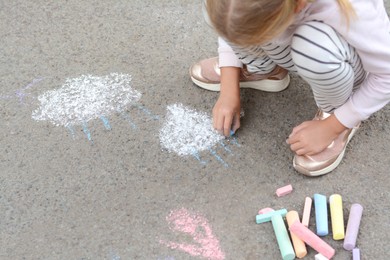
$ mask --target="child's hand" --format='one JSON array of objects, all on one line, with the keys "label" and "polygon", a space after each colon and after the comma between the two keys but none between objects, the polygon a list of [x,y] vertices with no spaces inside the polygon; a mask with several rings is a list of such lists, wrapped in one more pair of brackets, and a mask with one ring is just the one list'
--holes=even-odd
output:
[{"label": "child's hand", "polygon": [[330,145],[333,140],[337,138],[339,134],[347,128],[342,125],[334,115],[332,115],[327,118],[323,120],[318,120],[306,121],[295,127],[286,142],[290,145],[291,150],[295,152],[298,155],[313,155],[323,151],[326,147]]},{"label": "child's hand", "polygon": [[230,136],[231,130],[234,132],[240,127],[240,96],[234,95],[223,95],[221,94],[215,105],[213,109],[213,126],[217,131],[226,136]]},{"label": "child's hand", "polygon": [[221,67],[221,90],[219,98],[216,103],[213,109],[213,126],[217,131],[226,136],[230,136],[231,131],[235,132],[240,126],[240,89],[239,82],[240,72],[240,68],[234,67]]}]

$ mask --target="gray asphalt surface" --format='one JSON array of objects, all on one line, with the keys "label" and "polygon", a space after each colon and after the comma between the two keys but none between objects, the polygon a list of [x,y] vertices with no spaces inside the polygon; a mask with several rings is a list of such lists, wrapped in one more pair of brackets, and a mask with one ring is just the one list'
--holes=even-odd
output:
[{"label": "gray asphalt surface", "polygon": [[[251,90],[242,90],[242,102],[245,112],[241,128],[233,139],[226,140],[209,150],[199,152],[198,156],[181,156],[163,149],[160,143],[159,132],[165,122],[168,105],[180,104],[210,115],[218,94],[195,87],[189,79],[188,69],[194,61],[216,55],[216,35],[203,21],[200,1],[149,0],[85,1],[1,0],[0,6],[0,259],[153,259],[157,260],[202,259],[281,259],[271,224],[255,225],[255,217],[259,209],[268,207],[302,211],[305,197],[318,193],[328,196],[337,193],[343,196],[345,220],[353,203],[359,203],[365,206],[358,241],[363,259],[390,260],[389,244],[390,220],[389,170],[390,106],[386,107],[364,123],[348,146],[344,160],[333,173],[319,178],[306,178],[292,169],[292,153],[284,142],[292,127],[313,117],[316,109],[309,87],[299,78],[293,76],[289,88],[279,93],[267,93]],[[143,95],[136,105],[128,106],[125,112],[132,121],[117,113],[106,114],[110,129],[99,119],[88,121],[87,126],[75,125],[73,130],[61,125],[57,126],[48,121],[38,121],[32,118],[33,111],[40,107],[39,96],[64,85],[66,79],[89,75],[103,76],[112,73],[130,74],[133,78],[131,86]],[[351,254],[342,248],[342,241],[334,241],[330,234],[323,239],[336,249],[335,259],[351,259]],[[275,189],[292,183],[293,193],[281,198],[275,197]],[[315,251],[310,249],[306,259],[314,259]],[[310,228],[315,229],[313,214]],[[178,226],[172,224],[177,216]]]}]

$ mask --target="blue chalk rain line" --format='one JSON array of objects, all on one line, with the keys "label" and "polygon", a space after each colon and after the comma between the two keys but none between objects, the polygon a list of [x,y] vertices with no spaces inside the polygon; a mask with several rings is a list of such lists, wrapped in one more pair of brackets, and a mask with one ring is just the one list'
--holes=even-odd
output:
[{"label": "blue chalk rain line", "polygon": [[159,120],[159,116],[158,115],[154,115],[150,110],[139,104],[137,104],[136,107],[144,113],[155,120]]},{"label": "blue chalk rain line", "polygon": [[135,129],[137,128],[136,124],[132,121],[131,117],[126,113],[125,112],[121,112],[121,116],[127,121],[128,121],[132,128]]},{"label": "blue chalk rain line", "polygon": [[66,127],[72,136],[73,139],[75,139],[76,133],[74,129],[73,125],[67,125]]},{"label": "blue chalk rain line", "polygon": [[112,129],[108,119],[104,116],[100,116],[100,118],[104,125],[107,130],[111,130]]},{"label": "blue chalk rain line", "polygon": [[228,153],[232,153],[232,151],[226,144],[221,141],[217,142],[224,148],[224,150],[228,152]]},{"label": "blue chalk rain line", "polygon": [[234,136],[233,136],[228,140],[231,140],[233,144],[234,144],[238,147],[242,147],[241,146],[238,142],[236,137]]},{"label": "blue chalk rain line", "polygon": [[206,161],[202,160],[198,151],[194,148],[193,149],[192,154],[201,164],[206,165],[207,163]]},{"label": "blue chalk rain line", "polygon": [[210,148],[208,149],[213,156],[222,164],[226,167],[228,167],[228,165],[213,149]]},{"label": "blue chalk rain line", "polygon": [[89,129],[88,130],[88,126],[86,122],[83,122],[83,131],[87,137],[89,141],[93,142],[91,137],[91,133]]}]

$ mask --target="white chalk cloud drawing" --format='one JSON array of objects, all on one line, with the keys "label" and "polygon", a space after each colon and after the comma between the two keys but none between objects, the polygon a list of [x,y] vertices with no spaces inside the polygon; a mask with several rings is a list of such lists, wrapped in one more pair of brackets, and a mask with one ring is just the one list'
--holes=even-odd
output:
[{"label": "white chalk cloud drawing", "polygon": [[[214,146],[218,145],[222,146],[224,150],[230,153],[232,152],[224,142],[225,138],[212,128],[212,119],[206,113],[200,112],[185,106],[182,104],[174,104],[167,107],[167,112],[165,121],[159,133],[160,142],[163,148],[170,152],[174,152],[180,156],[192,155],[193,156],[202,163],[205,164],[206,162],[200,158],[200,152],[205,151],[209,152],[222,164],[227,167],[227,163],[221,158],[213,148]],[[234,138],[235,143],[238,144]]]},{"label": "white chalk cloud drawing", "polygon": [[66,79],[65,83],[58,89],[48,91],[41,95],[37,98],[41,106],[32,112],[32,118],[38,121],[48,121],[57,126],[62,126],[66,127],[74,134],[73,126],[83,126],[83,130],[89,140],[92,141],[91,135],[87,123],[92,120],[99,119],[102,121],[107,130],[111,129],[108,116],[113,113],[119,113],[135,127],[135,124],[130,120],[130,116],[123,112],[131,105],[135,105],[144,112],[151,114],[148,110],[137,103],[142,96],[140,92],[132,88],[131,83],[132,78],[129,74],[111,73],[104,76],[82,75],[79,77]]}]

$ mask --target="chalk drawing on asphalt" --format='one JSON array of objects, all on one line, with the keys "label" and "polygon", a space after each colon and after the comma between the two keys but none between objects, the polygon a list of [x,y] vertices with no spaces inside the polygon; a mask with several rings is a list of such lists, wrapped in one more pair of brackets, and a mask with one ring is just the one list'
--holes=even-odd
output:
[{"label": "chalk drawing on asphalt", "polygon": [[16,90],[12,93],[4,95],[0,95],[0,99],[3,100],[8,100],[17,99],[19,103],[25,105],[31,102],[29,99],[35,99],[35,97],[30,93],[27,91],[36,85],[44,79],[45,78],[37,78],[25,86],[21,88]]},{"label": "chalk drawing on asphalt", "polygon": [[[160,116],[153,113],[147,108],[139,103],[142,94],[131,86],[131,75],[118,73],[112,73],[104,76],[82,75],[78,77],[66,79],[64,84],[59,88],[47,91],[37,97],[30,94],[26,91],[44,79],[38,77],[26,86],[14,92],[14,95],[0,96],[1,99],[18,99],[21,104],[25,102],[26,97],[31,97],[39,107],[32,111],[32,118],[37,121],[47,121],[57,126],[64,126],[75,140],[77,135],[80,131],[93,144],[93,129],[91,129],[91,121],[99,121],[107,131],[113,130],[110,121],[110,116],[114,114],[118,115],[130,125],[135,131],[138,127],[135,121],[141,116],[153,120],[160,120]],[[164,150],[177,153],[180,157],[190,155],[204,165],[209,162],[200,153],[206,151],[216,160],[227,168],[228,165],[221,154],[233,154],[231,145],[240,146],[235,137],[227,139],[216,132],[212,127],[212,119],[205,113],[199,112],[180,104],[174,104],[167,107],[167,115],[164,124],[159,133],[160,142]],[[133,114],[134,110],[138,111],[138,114]]]},{"label": "chalk drawing on asphalt", "polygon": [[111,249],[108,254],[108,259],[111,260],[121,260],[121,258],[116,252]]},{"label": "chalk drawing on asphalt", "polygon": [[140,92],[131,87],[131,82],[132,78],[129,74],[113,73],[103,76],[83,75],[79,77],[66,79],[65,83],[58,89],[48,91],[42,94],[37,98],[41,106],[32,112],[32,119],[39,121],[48,121],[57,126],[65,126],[74,138],[76,135],[76,127],[81,127],[84,134],[88,140],[92,142],[92,133],[88,123],[93,120],[99,120],[104,126],[107,131],[112,129],[109,119],[110,114],[117,114],[127,121],[133,129],[138,128],[132,117],[126,110],[130,107],[136,108],[145,115],[153,119],[159,118],[138,102],[142,96]]},{"label": "chalk drawing on asphalt", "polygon": [[167,246],[169,248],[182,251],[191,255],[212,260],[225,260],[225,254],[221,249],[219,241],[214,234],[210,225],[205,217],[198,213],[192,212],[184,208],[181,209],[173,210],[166,218],[170,229],[174,232],[184,233],[192,237],[194,243],[182,243],[160,240],[160,244]]},{"label": "chalk drawing on asphalt", "polygon": [[[228,167],[228,165],[224,159],[217,153],[216,146],[221,147],[224,152],[230,154],[233,152],[227,143],[225,137],[219,134],[212,126],[212,120],[206,113],[200,112],[185,106],[182,104],[174,104],[167,107],[167,113],[165,121],[159,133],[159,135],[161,146],[169,152],[173,152],[181,156],[192,156],[197,159],[200,163],[205,164],[208,162],[200,156],[201,151],[207,151],[219,162],[226,167]],[[239,146],[238,141],[234,138],[230,138],[229,143]]]}]

